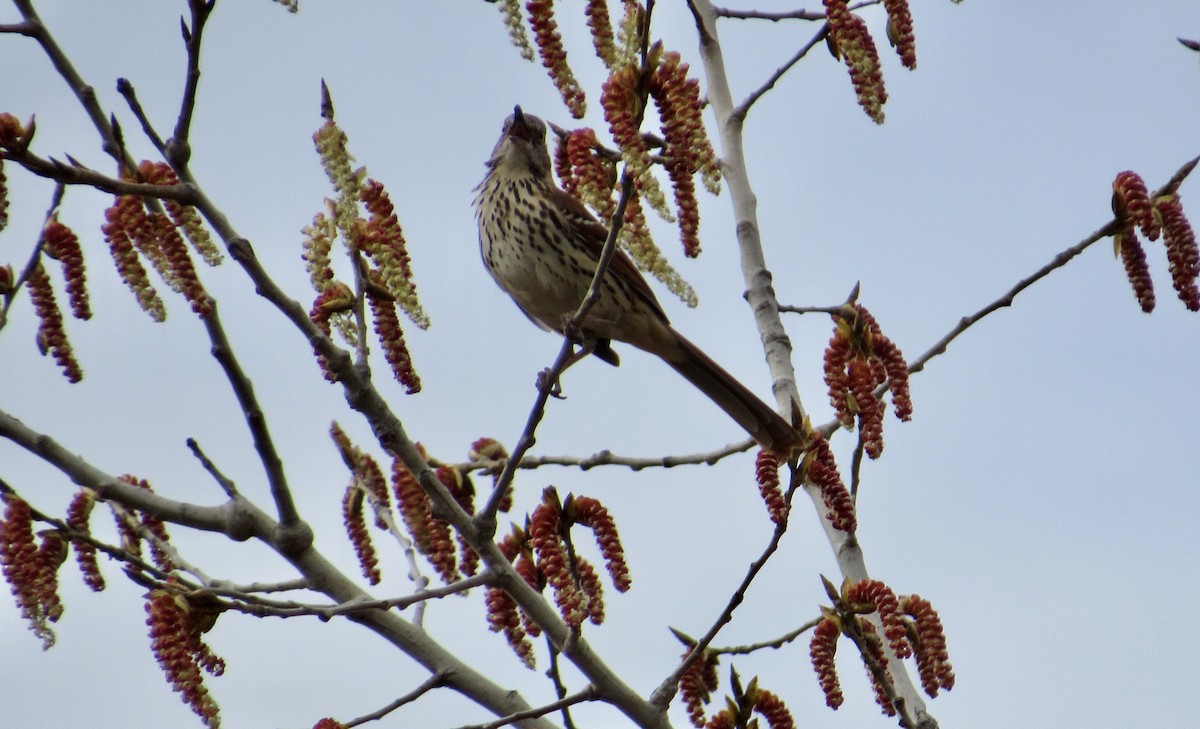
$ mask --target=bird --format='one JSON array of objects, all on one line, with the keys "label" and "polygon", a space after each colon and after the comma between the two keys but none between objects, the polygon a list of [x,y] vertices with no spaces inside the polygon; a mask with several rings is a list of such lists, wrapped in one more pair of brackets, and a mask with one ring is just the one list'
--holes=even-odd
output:
[{"label": "bird", "polygon": [[[547,124],[517,106],[504,123],[502,133],[486,163],[487,173],[475,190],[474,204],[482,261],[491,276],[536,326],[562,334],[587,294],[609,231],[580,201],[554,184],[546,142]],[[598,298],[580,325],[571,332],[585,357],[588,353],[616,367],[620,359],[611,342],[623,342],[657,356],[714,402],[766,450],[788,459],[804,440],[798,430],[674,328],[647,282],[624,251],[616,250],[602,281]]]}]

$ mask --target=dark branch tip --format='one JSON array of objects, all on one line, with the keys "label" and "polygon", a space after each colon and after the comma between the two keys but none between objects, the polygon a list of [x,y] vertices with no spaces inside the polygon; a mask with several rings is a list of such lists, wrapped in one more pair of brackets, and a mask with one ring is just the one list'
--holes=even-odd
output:
[{"label": "dark branch tip", "polygon": [[322,118],[332,121],[334,117],[334,110],[330,92],[326,82],[323,78],[321,81],[321,114]]}]

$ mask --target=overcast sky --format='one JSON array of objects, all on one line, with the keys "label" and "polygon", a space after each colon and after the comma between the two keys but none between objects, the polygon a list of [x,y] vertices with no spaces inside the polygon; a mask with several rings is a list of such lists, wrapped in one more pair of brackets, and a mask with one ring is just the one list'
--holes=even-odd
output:
[{"label": "overcast sky", "polygon": [[[968,332],[913,380],[914,421],[886,420],[884,458],[864,466],[858,530],[873,577],[931,600],[943,617],[958,685],[929,705],[944,727],[1178,726],[1194,713],[1200,634],[1190,620],[1200,597],[1199,315],[1186,312],[1171,290],[1161,245],[1148,245],[1159,309],[1142,315],[1106,240]],[[913,0],[919,70],[908,73],[884,46],[888,122],[877,128],[857,107],[844,67],[819,47],[753,109],[745,131],[767,260],[782,304],[834,305],[861,281],[861,300],[910,358],[923,352],[957,322],[1109,220],[1112,177],[1133,168],[1154,188],[1200,150],[1200,57],[1174,39],[1200,36],[1200,5],[1195,0],[1012,2]],[[425,391],[407,398],[379,366],[375,374],[409,432],[439,458],[458,461],[482,434],[513,444],[535,395],[533,376],[555,356],[560,342],[530,325],[482,269],[470,201],[502,122],[514,104],[563,125],[572,124],[540,66],[520,60],[494,6],[482,2],[306,3],[294,17],[266,0],[220,3],[208,29],[193,141],[195,175],[294,298],[311,301],[298,235],[330,192],[311,145],[325,78],[356,159],[389,187],[409,240],[418,285],[433,328],[407,335]],[[60,216],[85,239],[95,319],[67,325],[87,379],[71,387],[36,350],[28,302],[18,304],[0,338],[0,407],[111,473],[137,473],[169,496],[212,504],[222,496],[183,446],[193,436],[246,493],[264,503],[267,493],[243,422],[196,318],[173,296],[166,325],[152,325],[117,279],[98,230],[109,196],[73,189]],[[649,692],[681,653],[666,626],[702,633],[770,535],[748,454],[717,465],[632,474],[620,468],[543,470],[520,475],[521,510],[530,508],[545,485],[600,498],[615,515],[632,562],[633,591],[608,598],[609,621],[587,637],[638,691]],[[66,609],[54,648],[44,654],[8,600],[0,596],[0,725],[37,727],[199,727],[169,688],[149,652],[139,590],[106,563],[109,591],[90,594],[70,564],[61,572]],[[412,661],[346,621],[262,620],[227,614],[207,639],[230,664],[224,678],[208,680],[227,728],[308,727],[324,715],[350,719],[386,704],[426,678]],[[357,572],[340,524],[340,496],[348,476],[326,434],[334,418],[365,448],[371,436],[317,371],[307,344],[254,290],[236,265],[202,273],[258,392],[304,513],[327,555]],[[535,453],[656,455],[710,450],[742,437],[737,427],[660,362],[625,348],[619,370],[587,361],[565,377],[568,400],[552,403]],[[85,3],[43,0],[37,6],[56,37],[123,126],[135,157],[153,156],[113,87],[126,76],[162,130],[172,126],[184,69],[176,2]],[[727,197],[702,200],[703,257],[684,263],[666,226],[658,240],[701,295],[695,311],[658,292],[675,326],[765,398],[770,386],[743,292]],[[777,636],[814,617],[836,564],[808,507],[798,510],[783,546],[718,644],[746,643]],[[112,170],[78,105],[31,40],[0,35],[0,112],[37,116],[36,152]],[[892,726],[877,710],[849,645],[838,656],[847,703],[835,714],[823,706],[804,640],[735,665],[784,698],[804,727]],[[534,703],[553,698],[549,681],[520,667],[500,637],[486,632],[479,594],[428,606],[427,629],[455,652]],[[736,99],[750,91],[812,35],[813,24],[726,21],[720,26]],[[266,548],[173,530],[177,543],[212,575],[240,581],[288,579],[294,575]],[[0,237],[0,263],[24,263],[52,187],[8,165],[12,223]],[[788,317],[801,396],[817,422],[831,416],[820,372],[829,319]],[[0,442],[0,475],[44,511],[62,513],[73,492],[69,481],[10,444]],[[591,104],[586,123],[604,130],[597,97],[603,76],[572,3],[561,3],[560,25]],[[487,720],[481,709],[447,693],[399,710],[383,726],[436,727]],[[655,33],[699,67],[694,29],[682,2],[657,5]],[[410,590],[400,552],[383,547],[384,598]],[[1185,209],[1200,223],[1200,179],[1182,186]],[[586,709],[584,726],[623,726],[613,710]],[[846,473],[853,442],[843,432],[833,443]],[[880,8],[863,13],[885,47]]]}]

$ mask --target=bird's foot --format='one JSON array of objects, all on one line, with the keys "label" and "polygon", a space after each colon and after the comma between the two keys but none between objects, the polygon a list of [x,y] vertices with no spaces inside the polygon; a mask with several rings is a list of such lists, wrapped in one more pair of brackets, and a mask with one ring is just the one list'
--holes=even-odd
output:
[{"label": "bird's foot", "polygon": [[536,385],[539,390],[547,392],[548,395],[557,399],[566,399],[566,396],[562,394],[562,389],[559,374],[555,374],[551,368],[546,368],[539,372],[537,378]]}]

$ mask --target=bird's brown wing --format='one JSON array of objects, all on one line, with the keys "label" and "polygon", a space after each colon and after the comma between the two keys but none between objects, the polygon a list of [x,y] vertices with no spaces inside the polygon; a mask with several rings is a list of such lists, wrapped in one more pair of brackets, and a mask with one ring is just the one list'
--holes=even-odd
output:
[{"label": "bird's brown wing", "polygon": [[[552,191],[554,199],[561,209],[567,212],[570,222],[586,245],[593,258],[598,261],[609,232],[607,227],[600,223],[582,203],[568,193],[555,187]],[[665,324],[670,322],[646,280],[641,274],[627,254],[618,248],[614,253],[609,266],[608,273],[630,284],[632,289],[661,319]]]}]

